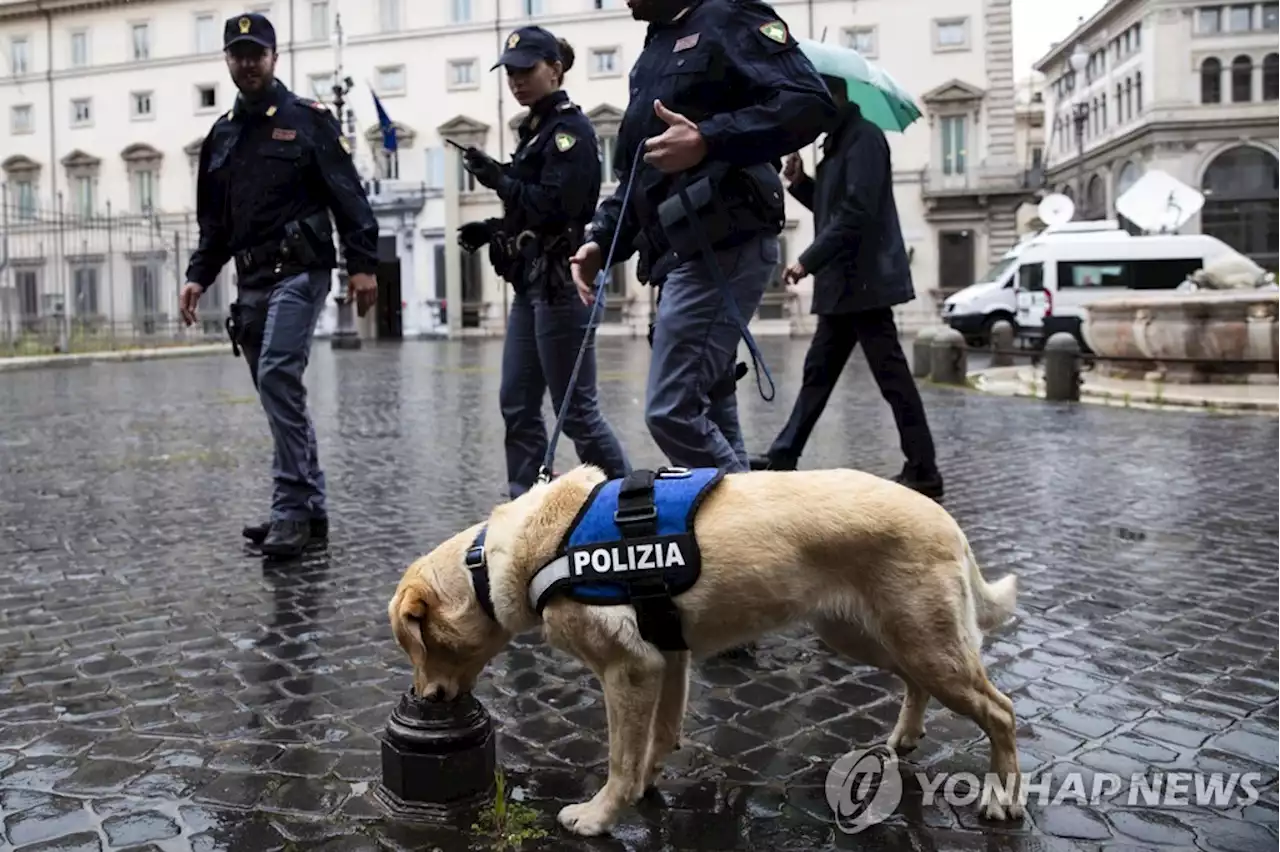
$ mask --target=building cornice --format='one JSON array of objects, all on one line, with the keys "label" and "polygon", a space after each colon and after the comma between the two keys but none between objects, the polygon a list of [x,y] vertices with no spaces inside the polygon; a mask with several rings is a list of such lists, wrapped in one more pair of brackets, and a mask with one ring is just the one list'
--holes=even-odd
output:
[{"label": "building cornice", "polygon": [[89,11],[97,11],[116,7],[137,6],[153,3],[157,0],[12,0],[12,2],[0,2],[0,20],[12,20],[26,18],[42,17],[46,14],[57,15]]},{"label": "building cornice", "polygon": [[1049,51],[1033,64],[1033,70],[1044,74],[1046,67],[1064,57],[1085,34],[1097,28],[1104,22],[1116,16],[1140,0],[1108,0],[1108,2],[1092,16],[1076,27],[1068,36],[1051,47]]}]

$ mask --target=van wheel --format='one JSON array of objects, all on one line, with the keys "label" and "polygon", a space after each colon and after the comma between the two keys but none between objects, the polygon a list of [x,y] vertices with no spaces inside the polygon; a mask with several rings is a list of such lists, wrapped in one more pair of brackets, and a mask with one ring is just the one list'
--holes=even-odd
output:
[{"label": "van wheel", "polygon": [[1004,320],[1008,322],[1013,326],[1016,340],[1017,325],[1013,315],[1001,312],[990,314],[984,321],[980,334],[979,340],[975,345],[984,347],[989,346],[992,338],[991,334],[994,324],[1000,320]]}]

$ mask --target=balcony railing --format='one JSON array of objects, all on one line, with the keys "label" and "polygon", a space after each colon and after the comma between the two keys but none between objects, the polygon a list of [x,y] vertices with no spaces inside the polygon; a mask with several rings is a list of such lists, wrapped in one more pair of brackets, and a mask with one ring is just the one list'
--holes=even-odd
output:
[{"label": "balcony railing", "polygon": [[1032,180],[1028,170],[1016,164],[998,165],[982,165],[968,165],[963,172],[946,174],[943,169],[928,167],[922,170],[922,191],[927,195],[953,195],[1020,192],[1031,189]]}]

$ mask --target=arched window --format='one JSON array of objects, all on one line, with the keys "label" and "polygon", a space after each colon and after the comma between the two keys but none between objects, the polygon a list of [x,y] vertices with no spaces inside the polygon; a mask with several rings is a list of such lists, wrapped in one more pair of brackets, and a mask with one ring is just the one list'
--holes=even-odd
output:
[{"label": "arched window", "polygon": [[1142,172],[1140,167],[1132,161],[1127,161],[1120,171],[1116,181],[1116,185],[1115,194],[1118,199],[1121,196],[1136,183],[1141,176]]},{"label": "arched window", "polygon": [[1280,99],[1280,54],[1272,53],[1265,57],[1263,63],[1263,101],[1275,101]]},{"label": "arched window", "polygon": [[1248,56],[1242,55],[1237,57],[1232,61],[1231,72],[1231,80],[1232,102],[1239,103],[1249,102],[1252,98],[1252,59]]},{"label": "arched window", "polygon": [[1216,104],[1221,102],[1221,90],[1222,68],[1220,60],[1211,56],[1203,61],[1200,68],[1200,95],[1202,104]]},{"label": "arched window", "polygon": [[1278,233],[1277,220],[1280,215],[1280,201],[1276,198],[1280,185],[1280,171],[1274,154],[1254,146],[1235,146],[1218,155],[1204,172],[1201,188],[1206,200],[1201,213],[1201,228],[1203,233],[1216,237],[1267,269],[1276,269]]},{"label": "arched window", "polygon": [[1106,208],[1105,185],[1101,176],[1095,175],[1089,179],[1086,191],[1084,217],[1088,219],[1099,219],[1105,216]]}]

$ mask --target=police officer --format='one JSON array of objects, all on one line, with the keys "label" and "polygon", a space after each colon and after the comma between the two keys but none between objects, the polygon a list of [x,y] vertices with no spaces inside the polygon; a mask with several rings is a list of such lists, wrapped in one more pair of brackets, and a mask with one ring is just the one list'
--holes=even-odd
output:
[{"label": "police officer", "polygon": [[314,428],[306,409],[303,379],[315,327],[330,288],[331,271],[336,265],[330,210],[341,234],[353,297],[362,316],[376,299],[376,244],[378,229],[336,118],[321,104],[295,95],[273,76],[277,57],[274,26],[260,13],[228,18],[223,32],[227,67],[239,93],[233,108],[215,122],[201,149],[197,183],[198,248],[192,254],[180,302],[185,323],[195,323],[198,300],[230,258],[236,263],[238,295],[229,324],[234,350],[243,352],[271,428],[274,444],[274,489],[269,523],[245,527],[242,534],[270,557],[298,556],[312,541],[324,542],[328,537],[325,479],[319,464]]},{"label": "police officer", "polygon": [[541,27],[531,26],[511,32],[495,68],[504,67],[512,96],[529,111],[518,130],[519,141],[510,164],[504,166],[473,147],[464,154],[464,165],[481,184],[497,192],[505,212],[501,218],[469,223],[459,229],[459,244],[471,252],[486,244],[496,272],[513,285],[514,291],[504,345],[500,405],[504,420],[509,493],[513,499],[533,486],[547,451],[548,437],[542,414],[543,398],[549,387],[556,412],[567,405],[563,428],[583,462],[597,465],[610,477],[625,477],[631,469],[616,435],[598,408],[594,346],[586,351],[572,394],[567,388],[591,312],[577,297],[569,271],[569,258],[581,243],[583,229],[593,214],[602,182],[599,147],[591,122],[560,86],[575,57],[571,47]]},{"label": "police officer", "polygon": [[[771,6],[758,0],[627,0],[634,19],[649,22],[645,45],[631,72],[631,98],[620,128],[615,158],[619,190],[603,202],[588,229],[587,240],[573,258],[575,281],[584,302],[592,302],[595,276],[617,234],[616,264],[638,249],[652,283],[661,286],[647,390],[646,420],[654,439],[672,465],[746,471],[750,465],[739,427],[735,394],[710,392],[732,378],[741,329],[726,303],[730,295],[744,323],[754,315],[767,284],[781,259],[778,237],[785,221],[780,158],[812,142],[835,117],[835,108],[823,82]],[[718,277],[700,248],[699,233],[706,236],[722,274]],[[623,209],[624,188],[633,165],[638,168],[629,208]],[[686,213],[677,189],[684,186],[696,211],[696,220]],[[643,139],[642,164],[633,162]]]}]

